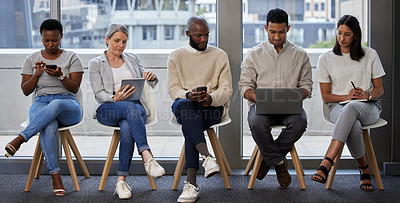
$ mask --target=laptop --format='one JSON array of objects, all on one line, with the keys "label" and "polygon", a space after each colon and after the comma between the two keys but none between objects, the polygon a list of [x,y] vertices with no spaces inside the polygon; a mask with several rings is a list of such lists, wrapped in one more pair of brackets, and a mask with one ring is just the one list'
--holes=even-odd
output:
[{"label": "laptop", "polygon": [[257,114],[302,114],[303,94],[303,88],[257,88],[256,91],[256,106],[255,106]]},{"label": "laptop", "polygon": [[121,88],[127,85],[128,84],[135,87],[136,91],[129,97],[125,100],[128,101],[140,100],[142,96],[142,93],[144,85],[145,79],[143,78],[134,78],[132,79],[123,79],[121,82]]}]

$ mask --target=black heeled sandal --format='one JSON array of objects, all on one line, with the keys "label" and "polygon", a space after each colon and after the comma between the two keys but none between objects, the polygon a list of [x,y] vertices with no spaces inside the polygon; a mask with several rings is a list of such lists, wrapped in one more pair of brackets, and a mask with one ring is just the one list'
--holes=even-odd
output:
[{"label": "black heeled sandal", "polygon": [[[319,168],[318,167],[317,172],[318,170],[322,171],[325,175],[325,178],[319,174],[315,173],[313,175],[311,178],[311,180],[321,183],[326,183],[326,181],[328,177],[330,170],[329,168],[329,171],[326,167],[321,164]],[[331,163],[331,167],[335,165],[334,161],[330,158],[328,157],[323,158],[327,160]]]},{"label": "black heeled sandal", "polygon": [[[360,173],[360,181],[366,180],[370,180],[371,182],[371,177],[370,173],[368,173],[362,174],[362,173],[361,169],[362,170],[368,169],[368,163],[366,166],[362,167],[358,166]],[[370,183],[362,183],[364,184],[360,184],[360,189],[363,191],[369,192],[374,191],[374,188],[372,184]],[[371,187],[371,189],[368,188]]]}]

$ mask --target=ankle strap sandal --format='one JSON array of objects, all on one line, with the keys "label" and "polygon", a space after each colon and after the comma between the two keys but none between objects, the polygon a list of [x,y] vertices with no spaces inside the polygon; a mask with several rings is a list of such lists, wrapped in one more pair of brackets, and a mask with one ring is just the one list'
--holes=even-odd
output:
[{"label": "ankle strap sandal", "polygon": [[[317,171],[319,170],[323,172],[325,176],[326,177],[324,177],[319,174],[315,173],[311,178],[311,180],[321,183],[326,183],[327,177],[328,179],[329,173],[331,168],[328,170],[325,166],[321,165],[320,166],[317,170]],[[330,158],[328,157],[323,158],[327,160],[330,162],[331,166],[334,166],[335,165],[334,161]]]}]

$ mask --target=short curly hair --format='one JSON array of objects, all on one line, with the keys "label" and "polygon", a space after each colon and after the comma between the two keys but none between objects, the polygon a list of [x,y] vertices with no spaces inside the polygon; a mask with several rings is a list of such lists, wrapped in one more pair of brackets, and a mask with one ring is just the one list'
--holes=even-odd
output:
[{"label": "short curly hair", "polygon": [[63,29],[62,25],[59,20],[53,19],[46,19],[48,20],[44,20],[40,26],[40,34],[42,34],[43,30],[57,30],[61,33],[59,34],[63,34]]},{"label": "short curly hair", "polygon": [[274,23],[286,23],[286,27],[287,26],[289,25],[288,20],[288,15],[284,10],[277,8],[269,11],[267,15],[266,24],[268,25],[269,22]]}]

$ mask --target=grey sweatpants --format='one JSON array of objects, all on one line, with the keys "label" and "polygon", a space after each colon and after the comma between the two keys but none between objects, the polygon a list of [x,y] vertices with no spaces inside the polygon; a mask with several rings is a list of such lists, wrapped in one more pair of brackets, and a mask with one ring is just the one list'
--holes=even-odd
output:
[{"label": "grey sweatpants", "polygon": [[336,103],[329,103],[328,105],[330,109],[330,119],[335,125],[332,136],[332,140],[338,140],[346,144],[351,154],[354,159],[358,159],[364,156],[365,152],[362,134],[362,126],[369,125],[375,123],[379,120],[381,111],[381,106],[379,101],[377,102],[351,102],[344,105]]}]

